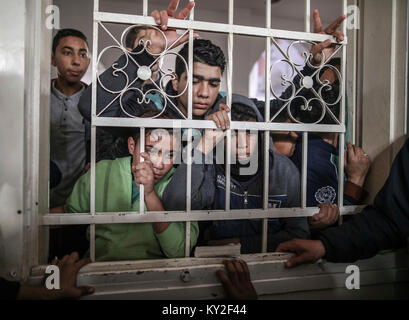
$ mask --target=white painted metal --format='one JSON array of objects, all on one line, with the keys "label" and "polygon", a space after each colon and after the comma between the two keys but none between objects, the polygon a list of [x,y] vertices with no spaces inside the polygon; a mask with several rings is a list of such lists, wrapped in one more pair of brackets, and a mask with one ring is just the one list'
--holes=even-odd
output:
[{"label": "white painted metal", "polygon": [[[144,214],[145,213],[144,206],[145,206],[144,199],[144,185],[142,184],[140,184],[139,189],[139,201],[140,199],[139,206],[139,212],[140,214]],[[145,128],[141,126],[140,131],[140,149],[139,151],[141,155],[144,151],[145,153],[145,137],[146,133],[145,132]],[[140,156],[140,157],[139,161],[142,162],[145,160]]]},{"label": "white painted metal", "polygon": [[[96,293],[88,298],[93,299],[166,299],[209,299],[220,298],[224,296],[220,282],[216,276],[216,271],[224,266],[222,262],[224,258],[211,258],[199,259],[172,259],[149,261],[134,261],[99,263],[88,265],[80,270],[78,278],[78,285],[93,285],[96,289]],[[324,261],[292,269],[284,268],[284,261],[288,259],[290,255],[273,253],[246,255],[240,257],[247,262],[254,286],[261,300],[267,294],[299,293],[315,291],[318,298],[322,298],[322,290],[339,288],[351,299],[371,297],[370,293],[361,293],[367,285],[374,288],[373,292],[377,292],[379,285],[386,283],[408,283],[409,279],[407,253],[401,251],[397,252],[386,252],[371,259],[358,261],[353,264],[359,266],[361,290],[345,290],[345,271],[348,264],[339,264],[329,263]],[[43,277],[46,266],[39,266],[33,270],[32,284],[40,284]],[[189,273],[190,279],[186,282],[182,281],[181,275],[184,271]],[[398,296],[389,292],[380,295],[380,297],[396,298]],[[405,298],[403,291],[400,298]]]},{"label": "white painted metal", "polygon": [[[90,185],[90,212],[93,217],[95,214],[95,175],[96,153],[96,127],[94,123],[94,118],[96,117],[97,89],[97,85],[92,85],[92,95],[91,112],[92,116],[91,123],[91,150]],[[93,45],[92,66],[93,70],[92,75],[92,80],[94,84],[98,83],[97,82],[97,77],[98,65],[97,61],[98,51],[98,47],[99,23],[94,20],[93,25]],[[92,261],[95,261],[95,225],[90,225],[90,257]],[[99,11],[99,0],[94,0],[94,14]]]},{"label": "white painted metal", "polygon": [[[317,42],[321,42],[330,39],[334,44],[338,42],[333,37],[328,35],[293,31],[274,29],[270,29],[255,27],[206,22],[174,19],[169,19],[168,27],[179,29],[193,29],[199,31],[206,31],[218,33],[231,33],[256,37],[271,37],[296,40],[307,40]],[[141,16],[120,14],[114,13],[99,12],[94,14],[94,19],[98,21],[104,22],[128,24],[141,24],[153,26],[157,25],[152,17],[145,17]],[[347,45],[347,39],[345,36],[345,40],[340,44]]]},{"label": "white painted metal", "polygon": [[[347,65],[348,71],[351,70],[351,72],[346,72],[345,75],[349,74],[347,81],[352,83],[350,97],[347,97],[349,116],[348,114],[349,130],[349,139],[353,144],[357,144],[356,134],[357,130],[357,83],[358,61],[358,30],[359,29],[355,28],[349,31],[353,33],[352,43],[347,47],[347,59],[348,63]],[[358,6],[357,0],[354,0],[351,5]],[[348,50],[349,48],[352,54],[348,55]],[[348,64],[351,65],[348,69]]]},{"label": "white painted metal", "polygon": [[307,195],[307,174],[308,154],[308,134],[307,132],[303,132],[302,139],[303,143],[302,148],[302,160],[301,177],[300,181],[301,185],[301,206],[302,208],[306,208]]},{"label": "white painted metal", "polygon": [[[345,133],[342,133],[339,135],[338,150],[339,153],[338,158],[338,206],[340,209],[343,208],[344,196],[344,159],[345,137]],[[343,93],[345,92],[346,84],[346,79],[345,75],[346,69],[346,63],[347,53],[346,46],[343,46],[342,51],[342,59],[341,74],[345,76],[342,77],[342,84],[339,90]],[[345,116],[346,98],[344,93],[342,96],[340,112],[340,122],[345,125]],[[343,13],[347,16],[347,0],[343,0]],[[345,36],[347,33],[347,25],[345,22],[343,25],[343,32]],[[338,219],[339,224],[342,224],[342,216]]]},{"label": "white painted metal", "polygon": [[148,0],[143,0],[143,16],[148,16]]},{"label": "white painted metal", "polygon": [[[188,64],[189,68],[188,73],[188,85],[189,83],[188,92],[188,119],[192,121],[193,115],[192,110],[194,105],[192,104],[193,98],[193,50],[194,38],[193,36],[194,30],[190,28],[189,33],[189,47]],[[192,173],[191,169],[192,157],[191,149],[192,151],[192,128],[188,128],[188,142],[187,163],[188,161],[187,170],[186,197],[186,208],[188,214],[191,210],[191,193]],[[190,256],[190,246],[191,224],[189,221],[186,221],[185,242],[185,256],[188,257]],[[189,20],[193,22],[194,16],[194,9],[192,9],[190,15]]]},{"label": "white painted metal", "polygon": [[[17,263],[23,267],[22,276],[24,278],[29,275],[28,265],[39,265],[39,239],[38,234],[28,227],[32,226],[38,228],[37,220],[38,212],[38,207],[36,204],[39,194],[39,180],[48,185],[48,173],[46,179],[44,179],[44,171],[42,178],[37,174],[40,170],[40,157],[34,156],[40,153],[40,143],[41,127],[40,123],[41,87],[41,51],[39,43],[41,43],[41,17],[42,7],[40,2],[26,2],[27,10],[36,14],[31,17],[26,17],[26,44],[32,51],[29,58],[27,56],[28,51],[26,48],[26,76],[34,81],[26,81],[26,96],[25,109],[26,117],[24,126],[25,128],[25,152],[27,161],[25,161],[24,184],[25,203],[23,211],[28,213],[23,215],[24,226],[32,232],[23,233],[24,246],[23,247],[25,259],[24,263]],[[42,105],[42,109],[49,119],[49,99],[47,104]],[[49,149],[46,147],[45,159],[49,159]],[[1,211],[1,216],[6,219],[5,214]],[[0,256],[0,265],[5,264],[2,260]],[[1,221],[0,225],[6,226],[5,222]],[[49,172],[48,165],[49,161],[45,161],[47,164],[47,172]],[[47,138],[48,136],[49,126],[47,126]],[[48,200],[45,206],[48,209]],[[44,208],[44,202],[41,206]]]},{"label": "white painted metal", "polygon": [[[226,178],[225,189],[225,209],[226,211],[230,210],[230,199],[231,177],[231,168],[230,164],[231,156],[231,129],[228,128],[226,138],[226,148],[225,153],[226,157],[225,166],[225,174]],[[228,33],[228,48],[227,81],[227,104],[231,109],[232,103],[232,95],[233,89],[232,85],[233,73],[233,66],[234,62],[233,57],[234,37],[233,33]],[[234,11],[234,0],[229,0],[228,19],[229,25],[233,25]],[[228,115],[230,122],[231,120],[231,112]]]},{"label": "white painted metal", "polygon": [[[264,135],[264,161],[263,192],[263,209],[268,210],[269,184],[269,166],[270,154],[269,150],[270,146],[270,132],[265,130]],[[267,36],[266,40],[266,44],[265,75],[265,110],[264,119],[271,119],[270,110],[270,87],[271,81],[270,76],[271,54],[271,38]],[[263,219],[262,236],[262,252],[267,252],[268,221],[268,219]],[[266,28],[269,29],[271,28],[271,2],[266,0]]]},{"label": "white painted metal", "polygon": [[[48,40],[50,35],[43,22],[46,2],[29,2],[22,0],[7,0],[2,2],[3,9],[0,13],[0,96],[2,100],[0,124],[0,144],[3,151],[0,161],[0,276],[9,280],[22,281],[27,277],[33,264],[44,263],[43,256],[47,254],[47,243],[43,243],[43,237],[39,235],[39,230],[47,232],[48,228],[41,228],[38,222],[38,214],[48,209],[48,195],[48,172],[49,156],[47,143],[40,143],[44,137],[48,137],[49,119],[47,119],[49,107],[49,97],[46,92],[50,89],[49,62],[45,56],[50,57],[51,46]],[[42,157],[39,156],[40,150],[46,154]],[[45,117],[39,112],[44,111]]]},{"label": "white painted metal", "polygon": [[[148,123],[144,118],[122,118],[98,117],[93,120],[96,126],[136,127],[144,126],[146,128],[185,128],[216,129],[216,125],[213,121],[205,120],[182,120],[160,119],[150,119]],[[317,125],[305,124],[283,123],[244,122],[236,122],[232,121],[230,126],[232,130],[249,130],[264,131],[268,130],[273,131],[284,131],[307,132],[336,132],[341,133],[345,132],[345,127],[343,124],[337,125]]]},{"label": "white painted metal", "polygon": [[305,14],[304,21],[305,29],[304,27],[305,32],[310,33],[311,31],[311,5],[310,0],[305,0]]},{"label": "white painted metal", "polygon": [[[273,218],[296,217],[308,217],[318,212],[318,208],[313,207],[307,208],[292,208],[270,209],[266,210],[262,209],[232,210],[228,212],[220,210],[204,211],[179,212],[175,211],[151,212],[147,215],[140,215],[139,212],[107,212],[99,213],[93,216],[86,213],[66,214],[45,214],[42,218],[42,225],[58,225],[81,224],[98,224],[121,223],[153,222],[186,221],[228,220],[254,219]],[[341,211],[342,215],[352,214],[360,212],[365,206],[344,206]]]},{"label": "white painted metal", "polygon": [[[307,174],[308,152],[308,132],[303,132],[302,139],[302,162],[300,182],[301,184],[301,207],[306,209],[307,193]],[[311,18],[310,14],[311,10],[311,5],[310,0],[305,0],[305,14],[304,18],[305,28],[305,32],[311,32]]]},{"label": "white painted metal", "polygon": [[[51,0],[40,2],[25,2],[25,7],[19,2],[4,5],[11,9],[5,11],[8,16],[2,19],[3,23],[2,30],[7,33],[0,37],[7,44],[5,53],[12,53],[13,57],[4,57],[7,67],[0,72],[8,74],[7,79],[16,78],[13,86],[17,86],[18,77],[11,71],[15,66],[18,74],[24,70],[24,139],[23,147],[19,150],[24,150],[24,157],[18,157],[24,161],[24,186],[22,190],[24,197],[23,209],[19,217],[23,217],[23,260],[16,263],[19,267],[15,280],[28,278],[31,266],[45,263],[48,253],[48,227],[41,227],[38,217],[44,212],[48,212],[49,152],[49,144],[40,142],[49,139],[49,112],[51,32],[43,23],[47,6],[51,4]],[[0,126],[7,132],[4,136],[12,146],[2,145],[3,149],[7,151],[7,158],[14,163],[2,164],[6,171],[1,173],[3,179],[3,193],[0,197],[7,198],[8,176],[13,173],[13,165],[19,165],[19,161],[12,158],[13,148],[19,146],[18,142],[13,140],[14,135],[8,126],[12,122],[13,128],[18,128],[19,119],[11,121],[8,117],[23,109],[19,107],[18,101],[19,91],[14,91],[16,96],[10,95],[9,80],[1,85],[7,96],[8,104],[13,106],[12,110],[5,112],[2,119],[7,122]],[[8,200],[3,208],[7,212],[1,212],[0,225],[6,227],[6,232],[0,228],[0,233],[4,238],[0,240],[4,245],[3,253],[8,261],[3,262],[0,253],[0,266],[5,267],[19,254],[18,242],[7,240],[7,231],[15,235],[15,230],[11,227],[15,211],[8,207],[12,201]],[[9,25],[8,17],[13,17],[12,21],[15,26],[12,32],[8,29]],[[25,30],[20,29],[18,19],[25,22]],[[9,197],[16,200],[18,194],[17,190]],[[21,41],[17,50],[14,47],[14,41]],[[11,243],[14,247],[12,253],[8,252],[8,247]],[[26,55],[22,63],[16,62],[21,58],[21,54]],[[18,141],[23,136],[20,131],[18,135]],[[15,175],[12,181],[19,181]],[[19,173],[23,174],[23,171],[19,169]],[[21,68],[24,61],[24,69]]]}]

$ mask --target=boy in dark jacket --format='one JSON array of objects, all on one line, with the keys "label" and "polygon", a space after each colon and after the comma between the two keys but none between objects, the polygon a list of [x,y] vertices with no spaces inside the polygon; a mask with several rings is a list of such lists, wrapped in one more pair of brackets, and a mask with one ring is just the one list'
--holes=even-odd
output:
[{"label": "boy in dark jacket", "polygon": [[[261,209],[263,202],[263,137],[262,133],[247,132],[245,137],[240,133],[232,136],[232,157],[239,159],[235,163],[233,158],[231,168],[230,209]],[[191,190],[192,210],[225,210],[225,183],[226,179],[224,164],[219,164],[218,154],[213,158],[213,151],[215,147],[214,137],[222,144],[223,134],[212,132],[208,130],[195,149],[192,170],[192,185]],[[299,171],[288,158],[274,153],[272,149],[272,141],[270,141],[269,203],[269,208],[296,207],[300,206],[300,182]],[[253,253],[261,251],[261,242],[262,224],[260,220],[231,220],[229,221],[215,221],[210,224],[201,224],[201,240],[205,242],[214,240],[236,238],[240,238],[243,253]],[[309,238],[307,218],[285,218],[283,219],[269,219],[268,228],[268,251],[274,251],[279,243],[296,237]],[[185,210],[186,200],[186,179],[187,165],[183,163],[177,168],[172,180],[167,187],[163,196],[163,202],[166,210]],[[262,117],[254,103],[248,98],[238,95],[232,95],[232,121],[263,121]],[[247,140],[243,145],[241,136]]]}]

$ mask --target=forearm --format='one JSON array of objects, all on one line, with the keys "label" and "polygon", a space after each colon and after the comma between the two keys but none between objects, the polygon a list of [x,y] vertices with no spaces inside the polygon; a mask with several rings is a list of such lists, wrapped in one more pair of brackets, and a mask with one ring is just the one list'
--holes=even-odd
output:
[{"label": "forearm", "polygon": [[[160,198],[158,196],[155,191],[150,192],[152,193],[146,194],[145,195],[145,204],[147,208],[147,211],[165,211]],[[155,222],[153,223],[154,231],[157,233],[161,233],[166,230],[169,226],[171,222]]]},{"label": "forearm", "polygon": [[[186,233],[186,222],[172,222],[169,227],[165,231],[160,234],[156,233],[156,237],[160,244],[162,250],[166,257],[170,258],[185,257]],[[190,224],[190,248],[192,249],[196,244],[199,232],[198,223],[193,221]]]},{"label": "forearm", "polygon": [[345,196],[352,200],[354,204],[355,204],[359,203],[366,197],[367,193],[363,187],[358,185],[354,183],[348,179],[344,186],[344,196]]},{"label": "forearm", "polygon": [[50,213],[59,214],[65,213],[64,208],[64,206],[60,206],[60,207],[51,208],[50,211]]}]

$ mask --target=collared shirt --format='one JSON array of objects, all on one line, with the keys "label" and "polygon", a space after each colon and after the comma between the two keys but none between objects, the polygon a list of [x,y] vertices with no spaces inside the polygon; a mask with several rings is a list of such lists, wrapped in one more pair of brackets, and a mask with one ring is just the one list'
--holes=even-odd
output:
[{"label": "collared shirt", "polygon": [[50,192],[50,208],[63,205],[70,194],[75,183],[83,172],[85,165],[85,130],[82,117],[78,109],[78,102],[85,88],[83,86],[81,90],[74,94],[68,97],[55,88],[55,81],[51,83],[50,120],[50,159],[55,162],[62,174],[61,182],[54,188]]}]

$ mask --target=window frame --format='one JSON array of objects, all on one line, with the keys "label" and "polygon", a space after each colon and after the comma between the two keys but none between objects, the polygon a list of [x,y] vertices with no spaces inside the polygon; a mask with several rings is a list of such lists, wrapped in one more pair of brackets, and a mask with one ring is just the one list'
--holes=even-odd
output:
[{"label": "window frame", "polygon": [[[248,219],[248,215],[252,214],[252,218],[262,218],[265,222],[267,218],[276,217],[295,216],[309,216],[315,213],[316,209],[310,208],[305,208],[305,196],[303,197],[304,208],[296,209],[281,209],[269,210],[261,209],[252,211],[247,214],[242,212],[236,212],[232,209],[230,213],[224,213],[213,211],[210,215],[208,211],[198,212],[187,210],[188,214],[180,212],[173,213],[171,212],[157,212],[159,213],[149,212],[149,216],[142,216],[138,213],[133,216],[130,213],[129,218],[134,219],[126,222],[143,222],[166,221],[188,221],[236,219],[239,217],[243,219]],[[87,213],[85,217],[80,214],[70,215],[62,215],[48,214],[40,215],[38,223],[40,228],[52,225],[59,225],[72,224],[72,218],[81,222],[81,224],[89,224],[102,223],[106,223],[106,219],[110,219],[109,213],[95,215],[95,211],[91,215]],[[136,270],[154,270],[155,266],[159,268],[163,268],[158,261],[150,261],[145,265],[141,262],[136,261],[128,262],[98,263],[93,263],[88,270],[94,272],[108,272],[117,273],[126,272],[120,268],[124,264]],[[274,124],[270,126],[259,123],[255,125],[258,126],[263,130],[270,129],[270,127],[274,127],[274,131],[328,131],[332,131],[335,127],[327,128],[329,126],[315,126],[307,125],[311,128],[304,127],[304,125],[285,124]],[[180,259],[172,259],[171,268],[177,268],[181,269],[186,268],[190,268],[196,266],[201,266],[205,268],[206,265],[210,263],[220,264],[221,259],[207,260],[202,258],[203,264],[196,265],[198,259],[194,258],[182,258]],[[94,124],[97,126],[104,126],[111,123],[118,125],[128,126],[128,121],[133,126],[138,126],[138,119],[120,119],[96,118]],[[277,257],[280,263],[282,263],[288,255],[266,254],[269,260],[265,261],[261,261],[262,253],[254,256],[256,260],[251,263],[255,266],[263,264],[277,263]],[[215,128],[214,124],[209,121],[192,122],[191,120],[175,120],[183,122],[179,125],[186,127],[197,128],[199,123],[204,128]],[[144,21],[146,24],[155,25],[152,18],[146,16],[147,9],[144,6],[145,17],[141,17],[141,20],[135,19],[131,16],[123,17],[122,22],[135,22]],[[342,195],[339,195],[340,208],[343,215],[359,211],[361,206],[345,208],[342,204]],[[185,21],[169,20],[169,27],[189,28],[191,22]],[[36,270],[42,270],[37,261],[44,260],[38,257],[42,256],[38,246],[36,251],[37,257],[32,260],[31,266],[36,266],[33,270],[33,276],[36,276]],[[115,219],[115,223],[122,222],[128,218],[119,215],[122,213],[113,213],[112,219]],[[338,126],[342,137],[345,132],[345,127]],[[304,168],[302,174],[302,181],[306,180],[306,168]],[[345,53],[344,51],[343,69],[342,76],[345,75]],[[94,162],[91,166],[91,170],[95,169],[95,145],[94,148]],[[343,168],[343,153],[340,153],[340,163]],[[232,61],[231,54],[232,49],[229,45],[229,61]],[[231,84],[231,77],[232,71],[230,71],[228,78]],[[158,127],[158,122],[148,126]],[[234,121],[230,129],[236,129]],[[230,88],[228,98],[231,99],[231,85]],[[94,49],[97,42],[95,40],[95,32],[94,35]],[[340,141],[340,148],[343,147],[344,142],[342,139],[342,144]],[[95,130],[92,141],[95,142]],[[250,259],[250,255],[245,255],[246,258]],[[273,32],[281,32],[281,30],[276,30]],[[192,41],[192,35],[191,33],[190,41]],[[34,237],[37,241],[41,239]],[[304,138],[305,140],[307,136],[305,133]],[[305,188],[306,184],[301,183]],[[144,4],[149,2],[144,0]],[[98,13],[94,15],[98,18]],[[271,47],[266,45],[266,49]],[[95,78],[92,83],[96,83]],[[146,122],[143,126],[147,127]],[[236,216],[231,217],[232,213]],[[206,214],[207,219],[203,218]],[[96,23],[94,20],[94,29]],[[191,73],[190,75],[190,84],[191,82]],[[345,77],[343,76],[343,81],[345,81]],[[92,109],[95,110],[95,104]],[[232,35],[231,31],[228,36]],[[306,4],[310,2],[306,0]],[[325,38],[321,38],[318,40],[322,40]],[[96,75],[94,71],[92,75]],[[242,124],[240,124],[240,128],[242,128]],[[92,51],[97,53],[97,50]],[[191,116],[191,106],[190,109],[189,107]],[[308,153],[305,150],[305,155]],[[233,1],[229,0],[231,4]],[[346,4],[345,0],[342,2]],[[190,95],[190,102],[191,100],[191,93]],[[93,118],[95,114],[93,111]],[[87,269],[83,271],[86,273]],[[269,77],[265,77],[268,79],[269,82]],[[343,49],[345,52],[346,48]],[[269,2],[267,1],[267,6]]]},{"label": "window frame", "polygon": [[[149,216],[144,213],[143,186],[141,188],[140,212],[114,213],[95,213],[95,147],[96,127],[101,126],[110,126],[140,127],[142,140],[145,127],[181,128],[188,128],[188,151],[191,143],[192,128],[217,128],[212,121],[198,120],[192,120],[192,100],[193,30],[228,34],[227,78],[227,103],[231,105],[232,92],[233,54],[234,34],[241,34],[266,38],[266,51],[269,58],[271,42],[275,42],[275,38],[286,38],[294,40],[315,41],[321,41],[329,39],[336,44],[332,36],[310,33],[310,1],[306,0],[306,32],[299,32],[271,29],[271,3],[266,0],[266,27],[262,28],[237,25],[233,25],[234,0],[229,0],[229,24],[194,21],[194,8],[188,20],[182,20],[170,19],[167,26],[185,30],[189,32],[188,91],[189,103],[187,120],[171,120],[153,119],[147,124],[146,119],[130,118],[118,118],[98,117],[96,113],[96,86],[92,86],[92,100],[91,149],[91,193],[90,214],[43,215],[42,220],[43,225],[90,224],[90,250],[91,260],[95,262],[95,224],[104,223],[125,223],[167,221],[186,221],[186,239],[190,239],[190,221],[259,218],[263,218],[263,234],[262,253],[267,252],[267,218],[312,216],[317,209],[306,209],[306,166],[307,144],[304,143],[301,199],[301,208],[269,209],[268,204],[269,162],[264,160],[264,182],[263,209],[244,212],[237,210],[230,210],[230,165],[226,163],[226,199],[224,211],[192,211],[190,202],[191,168],[191,156],[188,152],[188,167],[186,197],[186,212],[149,212]],[[269,137],[270,131],[290,131],[303,132],[303,138],[306,143],[308,136],[308,132],[338,132],[340,136],[339,151],[339,167],[343,168],[344,135],[345,131],[345,98],[342,93],[342,105],[338,125],[319,125],[265,122],[261,123],[254,123],[232,122],[227,134],[226,157],[230,160],[231,130],[240,129],[264,131],[266,139],[264,149],[268,150]],[[94,0],[93,45],[93,83],[97,83],[97,72],[99,57],[98,42],[100,25],[108,32],[103,23],[142,24],[156,27],[154,19],[146,15],[148,2],[144,1],[144,16],[119,14],[99,11],[99,0]],[[347,39],[345,39],[337,50],[342,50],[342,88],[345,88],[345,65]],[[342,214],[357,212],[361,207],[343,208],[343,192],[338,194],[338,204]],[[265,119],[270,119],[270,91],[266,89],[266,98]],[[343,170],[339,170],[339,190],[343,190]],[[190,241],[186,241],[185,257],[190,257]],[[267,58],[266,69],[266,74],[269,74],[270,62]],[[266,76],[266,88],[270,88],[270,78]],[[343,0],[344,13],[346,13],[347,0]],[[314,71],[312,77],[323,67],[321,66]],[[264,156],[268,161],[268,153],[264,151]],[[144,141],[139,145],[144,151]],[[344,22],[344,32],[346,35],[346,26]]]}]

